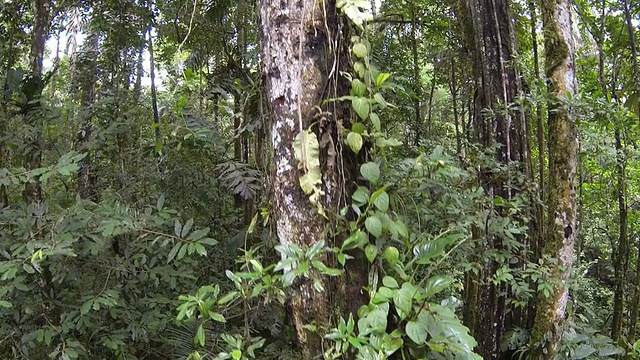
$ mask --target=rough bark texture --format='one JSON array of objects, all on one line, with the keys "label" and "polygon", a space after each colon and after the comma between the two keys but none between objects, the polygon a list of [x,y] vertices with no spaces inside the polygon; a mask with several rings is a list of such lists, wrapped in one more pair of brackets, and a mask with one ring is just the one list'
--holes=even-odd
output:
[{"label": "rough bark texture", "polygon": [[553,291],[548,298],[542,292],[538,295],[536,319],[531,336],[531,348],[530,359],[555,359],[561,343],[568,295],[568,291],[565,285],[573,260],[573,247],[576,236],[576,196],[575,191],[577,148],[577,138],[575,121],[570,109],[566,104],[567,96],[575,94],[577,89],[574,59],[574,44],[569,0],[546,0],[543,6],[546,61],[549,96],[549,182],[548,215],[545,240],[543,246],[543,256],[554,281]]},{"label": "rough bark texture", "polygon": [[[466,25],[465,32],[468,47],[472,56],[474,85],[476,89],[474,102],[473,123],[477,142],[486,147],[498,146],[495,156],[497,162],[505,165],[515,162],[523,162],[528,151],[524,138],[525,132],[523,113],[517,111],[507,110],[507,106],[514,103],[518,94],[522,91],[522,85],[515,68],[511,66],[517,51],[515,35],[509,2],[502,0],[466,0],[460,4],[462,16]],[[490,283],[482,283],[482,279],[492,278],[500,264],[492,260],[487,260],[478,275],[470,275],[467,281],[468,287],[465,296],[466,305],[475,309],[467,312],[464,321],[478,342],[478,347],[474,350],[485,359],[497,359],[500,355],[500,340],[514,319],[507,319],[506,299],[508,292],[507,286]],[[480,181],[489,196],[499,196],[508,201],[514,194],[505,185],[508,179],[484,168]],[[482,251],[493,250],[507,250],[499,237],[483,233],[476,239],[482,239],[481,244]],[[496,209],[488,209],[492,212],[500,212]]]},{"label": "rough bark texture", "polygon": [[[319,139],[322,171],[323,202],[327,215],[336,214],[343,198],[344,178],[349,179],[348,168],[354,164],[344,164],[345,173],[341,173],[341,135],[338,131],[337,117],[344,121],[349,120],[332,109],[333,114],[318,111],[327,90],[339,88],[333,81],[339,72],[344,49],[338,41],[340,37],[339,22],[334,1],[319,2],[312,0],[285,0],[277,2],[260,0],[259,7],[262,48],[262,71],[267,98],[271,111],[271,138],[274,153],[272,179],[272,210],[280,243],[284,246],[294,243],[304,248],[324,239],[329,245],[335,245],[335,240],[326,237],[328,221],[317,212],[317,208],[301,190],[299,179],[304,173],[295,157],[293,144],[297,135],[311,126]],[[323,352],[323,333],[343,314],[352,311],[363,302],[361,288],[366,282],[367,269],[359,262],[350,261],[346,265],[347,274],[335,282],[324,279],[323,284],[326,291],[321,293],[315,292],[310,281],[300,278],[290,290],[288,310],[296,332],[296,338],[304,360],[320,356]],[[320,330],[314,333],[304,328],[312,323]]]}]

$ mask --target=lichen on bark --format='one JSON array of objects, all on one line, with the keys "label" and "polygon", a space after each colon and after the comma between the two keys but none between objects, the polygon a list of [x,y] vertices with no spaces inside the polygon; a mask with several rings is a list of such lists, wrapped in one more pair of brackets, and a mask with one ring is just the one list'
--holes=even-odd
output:
[{"label": "lichen on bark", "polygon": [[574,50],[569,0],[546,0],[543,6],[543,15],[547,62],[546,66],[549,94],[549,191],[548,209],[549,213],[542,253],[553,284],[553,290],[548,296],[542,292],[538,294],[536,317],[531,337],[531,348],[530,359],[555,359],[561,344],[566,307],[568,299],[568,290],[565,284],[573,262],[573,247],[577,229],[576,224],[577,213],[575,188],[577,151],[577,136],[574,116],[568,103],[568,98],[576,93],[577,84],[575,75]]},{"label": "lichen on bark", "polygon": [[[319,214],[317,205],[313,204],[300,186],[300,180],[306,170],[295,157],[294,141],[301,132],[311,129],[319,139],[322,173],[323,204],[330,218],[338,213],[339,197],[336,184],[344,184],[346,177],[335,169],[347,167],[335,164],[341,141],[337,118],[342,115],[321,108],[327,88],[336,89],[334,81],[339,73],[336,63],[340,32],[338,16],[334,1],[296,0],[271,1],[261,0],[259,4],[261,43],[261,66],[267,98],[271,111],[271,137],[274,154],[271,180],[272,200],[272,214],[276,225],[279,242],[284,246],[295,244],[304,249],[322,240],[329,246],[335,246],[334,238],[327,238],[329,224],[327,218]],[[347,284],[362,281],[357,271],[350,271],[353,260],[346,265],[347,275],[337,280],[321,279],[325,292],[316,292],[311,280],[299,277],[290,288],[287,307],[303,359],[315,358],[323,354],[323,335],[342,314],[342,305],[336,305],[335,300],[350,297],[342,295],[351,292],[360,293],[361,285],[351,286]],[[317,330],[311,331],[309,325],[313,325]],[[333,259],[324,259],[327,263]]]}]

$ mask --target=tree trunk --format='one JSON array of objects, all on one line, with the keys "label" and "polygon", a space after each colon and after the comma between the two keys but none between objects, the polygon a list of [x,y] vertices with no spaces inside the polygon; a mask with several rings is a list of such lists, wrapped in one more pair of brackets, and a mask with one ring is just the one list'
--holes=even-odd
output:
[{"label": "tree trunk", "polygon": [[565,283],[569,275],[573,260],[573,247],[576,236],[576,197],[575,190],[577,151],[577,134],[574,116],[566,104],[567,96],[573,96],[577,90],[574,57],[574,41],[572,35],[571,9],[569,0],[545,0],[543,4],[543,14],[547,76],[549,97],[549,179],[548,212],[545,240],[543,246],[543,258],[555,259],[554,263],[545,263],[552,277],[549,281],[553,281],[553,291],[547,295],[541,292],[538,295],[536,318],[531,335],[531,348],[530,359],[555,359],[561,343],[568,295],[568,290]]},{"label": "tree trunk", "polygon": [[636,262],[635,282],[633,287],[634,291],[633,301],[631,303],[630,318],[628,326],[627,341],[632,345],[636,340],[636,335],[638,320],[638,316],[640,312],[640,241],[637,245],[638,251]]},{"label": "tree trunk", "polygon": [[[162,139],[159,120],[159,115],[157,97],[157,92],[155,80],[155,63],[154,56],[153,39],[152,32],[154,19],[152,17],[152,24],[148,31],[148,40],[149,62],[149,69],[152,105],[155,140],[157,144],[161,143]],[[150,1],[149,7],[151,11],[152,6]]]},{"label": "tree trunk", "polygon": [[412,4],[411,9],[411,39],[413,67],[414,99],[415,126],[417,130],[415,144],[417,147],[424,134],[422,130],[424,126],[422,119],[421,108],[421,102],[422,90],[420,70],[418,58],[418,46],[416,30],[417,25],[416,20],[416,9]]},{"label": "tree trunk", "polygon": [[[77,76],[81,77],[81,104],[78,119],[79,128],[76,146],[76,150],[80,152],[90,152],[89,143],[91,139],[93,126],[92,119],[93,106],[95,99],[95,85],[97,81],[97,59],[99,39],[97,34],[93,33],[88,36],[86,49],[78,56]],[[81,198],[86,199],[92,198],[96,193],[94,187],[94,178],[91,160],[91,156],[89,154],[82,160],[78,174],[78,192]]]},{"label": "tree trunk", "polygon": [[452,57],[450,62],[451,64],[451,69],[450,88],[452,103],[454,122],[454,127],[456,143],[456,154],[458,157],[462,156],[460,128],[459,127],[459,120],[458,107],[457,94],[458,90],[457,83],[455,63],[455,59]]},{"label": "tree trunk", "polygon": [[633,70],[633,74],[634,86],[637,98],[636,97],[637,115],[640,121],[640,67],[638,63],[638,55],[636,39],[635,28],[632,21],[631,15],[631,11],[630,6],[627,0],[622,0],[624,9],[625,16],[629,37],[631,54]]},{"label": "tree trunk", "polygon": [[[318,139],[321,139],[320,160],[324,195],[320,198],[326,213],[337,213],[340,206],[344,205],[342,189],[351,182],[348,167],[355,164],[344,164],[346,183],[338,172],[344,166],[335,162],[341,161],[343,154],[338,146],[343,141],[338,132],[337,118],[347,122],[349,117],[343,117],[332,108],[334,114],[318,114],[318,107],[323,101],[325,89],[336,89],[339,69],[334,69],[333,78],[327,78],[332,72],[334,58],[341,58],[340,63],[345,63],[345,40],[337,41],[342,37],[339,17],[334,1],[294,0],[273,1],[261,0],[259,6],[262,47],[262,72],[265,82],[267,101],[270,106],[272,124],[271,131],[273,151],[272,194],[272,211],[280,244],[285,247],[293,243],[304,249],[322,240],[331,246],[341,246],[325,236],[325,230],[330,224],[317,210],[317,204],[313,204],[300,187],[300,178],[304,173],[294,155],[294,141],[299,134],[311,126]],[[288,296],[288,309],[295,331],[295,337],[304,359],[321,358],[323,353],[323,332],[331,328],[333,322],[345,313],[351,312],[366,301],[361,291],[367,280],[367,269],[362,263],[351,260],[346,263],[346,274],[333,284],[325,278],[319,280],[326,291],[317,293],[309,279],[298,279],[290,289]],[[313,323],[318,330],[313,332],[305,326]],[[338,89],[346,89],[343,83]],[[328,83],[334,84],[325,88]]]},{"label": "tree trunk", "polygon": [[[533,248],[533,259],[539,259],[541,254],[540,244],[542,243],[544,234],[544,212],[541,205],[545,200],[545,195],[546,191],[545,186],[545,152],[546,148],[545,143],[543,113],[543,109],[542,105],[539,101],[536,105],[536,125],[538,156],[538,178],[539,204],[535,204],[537,230],[537,234]],[[536,83],[536,87],[541,86],[541,82],[539,58],[537,34],[537,23],[538,21],[535,1],[529,1],[528,5],[531,16],[531,21],[530,26],[532,41],[534,65],[534,71]]]},{"label": "tree trunk", "polygon": [[616,182],[619,213],[619,233],[618,244],[614,261],[614,297],[611,336],[611,338],[616,342],[622,334],[624,310],[624,297],[626,278],[626,274],[628,266],[628,253],[629,249],[628,240],[628,221],[626,199],[626,158],[622,144],[620,130],[616,128],[615,133],[615,143],[617,155],[616,168]]},{"label": "tree trunk", "polygon": [[[25,124],[30,130],[26,142],[27,149],[24,162],[26,170],[33,170],[41,167],[43,144],[43,114],[39,111],[41,107],[40,99],[44,88],[43,69],[43,62],[45,45],[50,23],[50,2],[46,0],[34,0],[33,5],[34,19],[33,34],[29,59],[30,72],[27,80],[23,86],[23,93],[27,96],[22,110],[25,117]],[[40,208],[43,200],[41,185],[38,178],[32,178],[26,184],[22,195],[27,205],[32,207],[30,211],[35,212]]]},{"label": "tree trunk", "polygon": [[[515,161],[523,161],[527,147],[525,143],[525,128],[523,114],[519,111],[511,111],[507,107],[515,102],[518,94],[522,91],[522,85],[515,69],[507,64],[513,63],[517,48],[509,1],[501,0],[466,0],[461,3],[467,47],[471,51],[473,75],[476,92],[473,107],[473,124],[477,141],[485,147],[499,146],[494,156],[498,163],[507,165]],[[503,284],[496,285],[482,280],[491,278],[502,264],[492,260],[487,260],[479,274],[469,282],[478,283],[478,289],[468,291],[466,302],[480,307],[468,314],[478,314],[467,318],[474,323],[464,322],[471,330],[478,343],[476,350],[484,359],[497,359],[500,354],[500,338],[511,325],[507,315],[506,299],[509,291]],[[498,176],[488,169],[483,169],[480,180],[487,195],[509,200],[514,195],[506,186],[504,176]],[[483,233],[475,239],[480,239],[482,251],[496,250],[507,251],[499,237]],[[493,216],[499,216],[500,209],[489,209]]]}]

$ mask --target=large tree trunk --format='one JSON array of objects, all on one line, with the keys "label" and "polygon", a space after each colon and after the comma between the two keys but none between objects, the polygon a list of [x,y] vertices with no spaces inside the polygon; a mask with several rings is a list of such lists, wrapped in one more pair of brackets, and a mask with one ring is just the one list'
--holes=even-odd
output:
[{"label": "large tree trunk", "polygon": [[577,86],[574,58],[574,44],[569,0],[546,0],[543,5],[543,14],[549,99],[549,184],[547,225],[543,248],[543,257],[556,260],[552,263],[546,262],[552,278],[548,281],[554,281],[553,290],[548,296],[542,292],[538,294],[536,319],[531,336],[531,349],[530,359],[555,359],[561,343],[568,295],[568,290],[565,283],[569,275],[573,260],[573,247],[576,236],[576,195],[575,190],[577,151],[577,137],[575,120],[570,108],[566,106],[567,96],[575,95]]},{"label": "large tree trunk", "polygon": [[[334,89],[334,85],[326,86],[336,80],[340,69],[332,69],[336,58],[344,60],[344,49],[340,47],[347,41],[337,41],[341,35],[339,26],[340,22],[334,1],[296,0],[285,0],[277,2],[261,0],[259,6],[262,47],[262,72],[265,82],[267,100],[270,105],[272,125],[272,145],[274,150],[272,180],[272,211],[281,245],[287,248],[291,243],[306,248],[320,241],[324,241],[331,246],[339,246],[333,239],[327,238],[325,230],[330,225],[327,219],[318,213],[318,204],[313,204],[300,187],[300,177],[305,174],[305,168],[295,159],[294,142],[299,134],[313,125],[312,130],[321,141],[320,158],[323,194],[319,199],[327,214],[335,214],[344,203],[342,165],[337,163],[342,160],[341,143],[336,117],[349,121],[341,114],[336,114],[340,109],[332,109],[333,114],[325,113],[319,115],[317,106],[322,103],[325,89]],[[307,279],[298,279],[289,290],[288,310],[295,329],[295,335],[304,360],[323,356],[323,335],[341,315],[354,311],[361,304],[366,302],[361,290],[367,279],[367,269],[362,263],[352,260],[346,264],[347,273],[336,283],[324,278],[319,281],[326,290],[322,292],[315,291],[312,282]],[[311,331],[305,326],[313,323],[319,331]],[[348,168],[344,175],[350,185]]]},{"label": "large tree trunk", "polygon": [[[522,112],[507,110],[506,106],[514,103],[523,86],[515,69],[509,65],[513,62],[517,47],[509,2],[504,0],[467,0],[461,3],[467,43],[473,58],[473,74],[476,91],[473,118],[473,124],[477,141],[485,147],[498,146],[495,156],[497,162],[506,165],[514,161],[523,162],[525,153],[528,149],[524,140],[524,120]],[[500,353],[500,338],[510,326],[507,316],[506,299],[509,290],[504,286],[482,281],[492,277],[501,264],[491,260],[486,260],[478,259],[484,261],[482,269],[478,275],[466,280],[477,285],[467,290],[465,302],[468,306],[477,307],[465,317],[465,323],[471,330],[479,344],[475,351],[485,359],[497,359]],[[508,201],[514,194],[506,188],[504,176],[499,176],[484,168],[480,180],[488,196],[498,196]],[[481,233],[478,239],[483,239],[479,246],[484,250],[506,250],[499,237]],[[498,208],[489,210],[499,212]]]}]

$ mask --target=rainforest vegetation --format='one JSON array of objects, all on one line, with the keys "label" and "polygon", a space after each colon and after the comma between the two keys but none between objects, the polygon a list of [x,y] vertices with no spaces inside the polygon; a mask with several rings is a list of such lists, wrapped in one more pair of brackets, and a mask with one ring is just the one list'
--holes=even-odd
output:
[{"label": "rainforest vegetation", "polygon": [[0,13],[0,359],[44,360],[295,359],[640,359],[640,149],[640,67],[637,40],[640,35],[640,2],[623,0],[1,0]]}]

